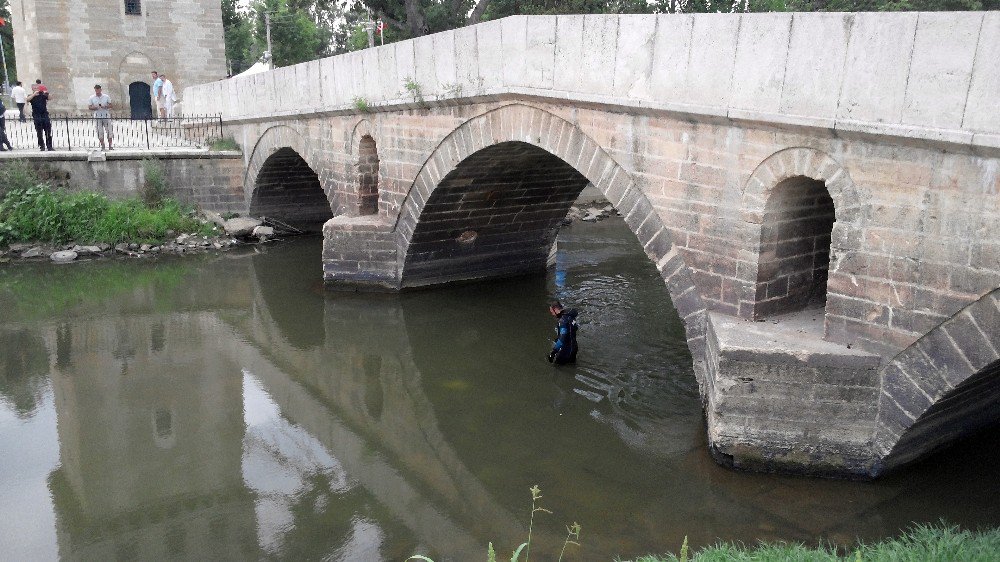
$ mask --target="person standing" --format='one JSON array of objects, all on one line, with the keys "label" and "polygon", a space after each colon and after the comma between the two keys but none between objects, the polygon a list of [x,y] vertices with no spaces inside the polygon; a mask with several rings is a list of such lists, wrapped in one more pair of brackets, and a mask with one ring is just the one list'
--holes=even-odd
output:
[{"label": "person standing", "polygon": [[576,362],[577,346],[577,336],[578,324],[576,320],[578,314],[575,309],[565,309],[557,299],[549,304],[549,311],[551,315],[557,318],[556,332],[557,336],[553,343],[552,348],[548,356],[548,361],[558,365]]},{"label": "person standing", "polygon": [[26,98],[27,102],[31,104],[32,110],[32,118],[36,132],[38,141],[39,149],[43,151],[53,151],[52,142],[52,129],[50,117],[47,108],[47,103],[50,99],[50,95],[46,87],[39,80],[31,87],[32,93]]},{"label": "person standing", "polygon": [[173,107],[176,97],[173,84],[165,74],[161,74],[160,77],[163,81],[160,92],[163,98],[163,104],[165,112],[165,116],[168,118],[173,118]]},{"label": "person standing", "polygon": [[10,150],[14,150],[7,136],[5,127],[6,119],[5,113],[7,109],[0,99],[0,152]]},{"label": "person standing", "polygon": [[26,92],[22,85],[22,81],[17,81],[11,92],[12,97],[18,108],[19,112],[19,121],[22,123],[26,122],[26,118],[24,110],[26,103]]},{"label": "person standing", "polygon": [[96,84],[94,87],[95,94],[89,100],[88,108],[93,111],[98,138],[102,151],[105,150],[105,135],[107,139],[107,150],[113,150],[112,143],[113,135],[110,112],[111,106],[110,96],[106,94],[102,93],[102,88],[100,84]]},{"label": "person standing", "polygon": [[157,116],[161,119],[165,117],[165,112],[162,100],[161,93],[163,82],[163,78],[159,75],[157,71],[152,71],[152,76],[154,80],[152,90],[153,95],[157,112]]}]

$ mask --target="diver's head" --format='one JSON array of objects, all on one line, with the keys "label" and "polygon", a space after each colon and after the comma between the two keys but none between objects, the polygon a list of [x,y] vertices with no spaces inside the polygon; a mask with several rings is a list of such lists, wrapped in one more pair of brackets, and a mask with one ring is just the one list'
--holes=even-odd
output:
[{"label": "diver's head", "polygon": [[563,306],[560,301],[554,300],[549,302],[549,311],[552,316],[558,317],[563,310]]}]

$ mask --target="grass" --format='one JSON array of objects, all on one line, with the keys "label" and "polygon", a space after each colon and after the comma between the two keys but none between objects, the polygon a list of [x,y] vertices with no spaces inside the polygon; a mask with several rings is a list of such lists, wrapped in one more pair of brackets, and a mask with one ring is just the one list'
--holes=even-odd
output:
[{"label": "grass", "polygon": [[371,108],[366,98],[362,97],[353,97],[352,100],[354,107],[359,111],[365,113],[371,112]]},{"label": "grass", "polygon": [[[143,187],[144,199],[156,199],[144,202],[138,199],[112,200],[101,194],[93,192],[70,192],[52,186],[27,164],[17,162],[0,167],[0,246],[18,242],[35,242],[63,243],[71,241],[81,243],[158,242],[170,236],[170,232],[194,232],[209,234],[210,228],[194,217],[192,212],[174,200],[162,197],[165,189],[162,173],[157,179],[155,167],[162,168],[157,161],[146,170],[147,187]],[[147,190],[153,191],[157,197],[150,198]]]},{"label": "grass", "polygon": [[[857,562],[979,562],[996,561],[1000,552],[1000,529],[974,532],[943,524],[933,525],[916,525],[899,537],[872,543],[863,543],[843,554],[831,546],[822,545],[815,548],[793,543],[765,543],[754,546],[730,543],[721,543],[695,552],[689,559],[693,562]],[[689,560],[683,551],[680,557],[673,554],[639,557],[635,562],[677,562]]]},{"label": "grass", "polygon": [[225,137],[221,138],[214,138],[209,140],[208,143],[210,150],[217,151],[237,151],[241,150],[239,145],[232,137]]}]

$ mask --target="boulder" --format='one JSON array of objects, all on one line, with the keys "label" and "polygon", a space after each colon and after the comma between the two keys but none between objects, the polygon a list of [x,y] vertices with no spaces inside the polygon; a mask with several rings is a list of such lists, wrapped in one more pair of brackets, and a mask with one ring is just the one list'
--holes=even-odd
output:
[{"label": "boulder", "polygon": [[222,218],[221,214],[211,211],[203,211],[203,214],[206,220],[222,228],[225,228],[226,220]]},{"label": "boulder", "polygon": [[103,250],[98,246],[87,246],[75,245],[70,249],[80,255],[89,255],[98,254]]},{"label": "boulder", "polygon": [[58,263],[64,263],[69,262],[74,260],[78,258],[78,253],[74,251],[70,250],[63,250],[52,253],[49,257],[52,261]]},{"label": "boulder", "polygon": [[272,227],[264,226],[257,226],[252,230],[252,235],[262,240],[273,237],[274,235],[274,230]]},{"label": "boulder", "polygon": [[224,229],[227,235],[231,236],[244,237],[252,234],[255,229],[263,224],[262,220],[248,217],[238,217],[225,221]]},{"label": "boulder", "polygon": [[21,253],[21,257],[25,258],[29,258],[40,257],[42,254],[42,249],[39,247],[33,247],[26,250]]},{"label": "boulder", "polygon": [[129,249],[129,245],[127,243],[121,242],[123,243],[119,243],[114,246],[115,251],[116,251],[120,253],[128,253]]}]

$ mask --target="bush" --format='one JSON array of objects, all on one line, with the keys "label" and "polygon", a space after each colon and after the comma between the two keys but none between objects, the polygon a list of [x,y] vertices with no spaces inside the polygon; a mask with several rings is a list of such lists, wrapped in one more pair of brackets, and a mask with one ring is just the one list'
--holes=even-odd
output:
[{"label": "bush", "polygon": [[157,208],[161,206],[166,196],[167,187],[166,182],[166,174],[163,164],[158,159],[152,158],[147,158],[142,161],[144,181],[140,190],[140,195],[144,203],[151,208]]},{"label": "bush", "polygon": [[[0,201],[0,245],[20,241],[42,241],[56,243],[75,241],[84,243],[155,242],[168,237],[168,231],[208,233],[208,227],[195,218],[175,200],[160,197],[155,208],[137,199],[113,201],[101,194],[90,192],[72,193],[57,189],[39,181],[38,176],[29,168],[23,169],[16,166],[0,166],[0,180],[9,179],[5,186],[6,195]],[[147,173],[147,183],[151,176]]]}]

